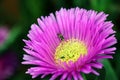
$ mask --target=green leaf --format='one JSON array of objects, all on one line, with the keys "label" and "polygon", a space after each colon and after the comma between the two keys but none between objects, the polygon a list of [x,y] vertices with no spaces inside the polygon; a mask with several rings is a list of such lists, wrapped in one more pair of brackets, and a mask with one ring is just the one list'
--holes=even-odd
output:
[{"label": "green leaf", "polygon": [[95,10],[99,9],[98,8],[98,1],[96,0],[90,0],[91,8]]},{"label": "green leaf", "polygon": [[103,62],[106,72],[106,76],[105,80],[118,80],[118,79],[110,63],[106,58]]},{"label": "green leaf", "polygon": [[40,13],[42,13],[43,9],[42,10],[43,6],[43,1],[39,0],[25,0],[25,5],[26,3],[27,8],[33,16],[38,17],[40,16]]},{"label": "green leaf", "polygon": [[80,6],[82,6],[82,2],[84,1],[81,0],[73,0],[73,4],[76,6],[82,7]]},{"label": "green leaf", "polygon": [[87,80],[86,75],[84,74],[82,74],[83,79],[86,80]]},{"label": "green leaf", "polygon": [[14,27],[10,32],[7,39],[3,45],[3,46],[0,47],[0,54],[2,54],[2,52],[8,48],[10,44],[11,45],[13,43],[20,33],[21,29],[19,26],[14,26]]},{"label": "green leaf", "polygon": [[[90,7],[90,5],[88,0],[73,0],[73,4],[76,8],[76,6],[81,8],[90,9],[89,5]],[[86,5],[87,3],[87,7]]]}]

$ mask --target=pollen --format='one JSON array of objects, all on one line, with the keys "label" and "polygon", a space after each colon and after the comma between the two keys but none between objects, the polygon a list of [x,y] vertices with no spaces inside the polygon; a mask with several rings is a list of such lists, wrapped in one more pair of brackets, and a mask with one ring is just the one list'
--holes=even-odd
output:
[{"label": "pollen", "polygon": [[81,57],[79,56],[83,56],[87,54],[87,48],[85,44],[83,44],[85,43],[76,39],[69,39],[71,40],[62,41],[57,47],[55,52],[55,56],[54,59],[55,57],[55,62],[58,63],[59,61],[62,62],[67,62],[68,63],[70,61],[75,62]]}]

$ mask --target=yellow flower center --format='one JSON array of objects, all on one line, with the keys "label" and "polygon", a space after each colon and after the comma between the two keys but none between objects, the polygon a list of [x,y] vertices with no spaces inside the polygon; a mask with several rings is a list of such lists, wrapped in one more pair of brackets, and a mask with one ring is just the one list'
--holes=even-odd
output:
[{"label": "yellow flower center", "polygon": [[67,62],[72,61],[74,62],[78,60],[80,56],[83,56],[87,54],[87,50],[86,45],[82,42],[76,39],[69,39],[71,40],[62,41],[56,49],[55,53],[55,57],[53,58],[55,58],[55,62],[58,63],[58,61],[65,62],[69,63]]}]

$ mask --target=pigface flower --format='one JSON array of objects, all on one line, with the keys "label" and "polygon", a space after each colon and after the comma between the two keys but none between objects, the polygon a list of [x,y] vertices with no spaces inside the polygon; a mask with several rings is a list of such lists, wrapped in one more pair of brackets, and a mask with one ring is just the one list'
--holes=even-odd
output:
[{"label": "pigface flower", "polygon": [[7,52],[1,55],[0,58],[0,80],[5,80],[9,78],[9,77],[13,75],[17,67],[18,61],[17,56],[14,52],[8,51],[10,52]]},{"label": "pigface flower", "polygon": [[0,47],[3,45],[6,40],[8,36],[8,29],[5,27],[0,27]]},{"label": "pigface flower", "polygon": [[28,34],[29,40],[25,40],[23,41],[27,44],[24,48],[24,52],[25,50],[27,54],[24,55],[23,59],[26,60],[22,63],[25,64],[30,64],[35,66],[30,68],[29,68],[27,72],[25,73],[29,73],[32,77],[33,78],[38,77],[36,76],[41,75],[41,79],[42,78],[50,74],[52,75],[50,79],[50,80],[54,80],[59,76],[61,80],[66,80],[64,79],[70,80],[74,79],[75,80],[83,80],[81,73],[83,73],[87,74],[92,73],[96,75],[100,75],[99,74],[98,72],[94,70],[96,68],[101,69],[103,65],[100,61],[101,59],[108,58],[112,58],[112,54],[113,54],[116,48],[112,46],[116,43],[116,39],[114,33],[116,32],[112,29],[113,25],[110,21],[105,21],[107,16],[107,15],[102,12],[99,13],[95,11],[76,8],[69,9],[67,10],[62,8],[60,11],[56,11],[55,16],[51,13],[50,16],[38,18],[38,25],[34,23],[31,27],[31,29]]}]

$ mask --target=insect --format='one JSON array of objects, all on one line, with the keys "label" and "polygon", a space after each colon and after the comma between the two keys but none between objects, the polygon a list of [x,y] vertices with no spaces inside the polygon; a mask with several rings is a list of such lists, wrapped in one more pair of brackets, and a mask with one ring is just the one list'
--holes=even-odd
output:
[{"label": "insect", "polygon": [[63,42],[64,38],[62,34],[61,34],[57,34],[61,41],[62,40]]}]

